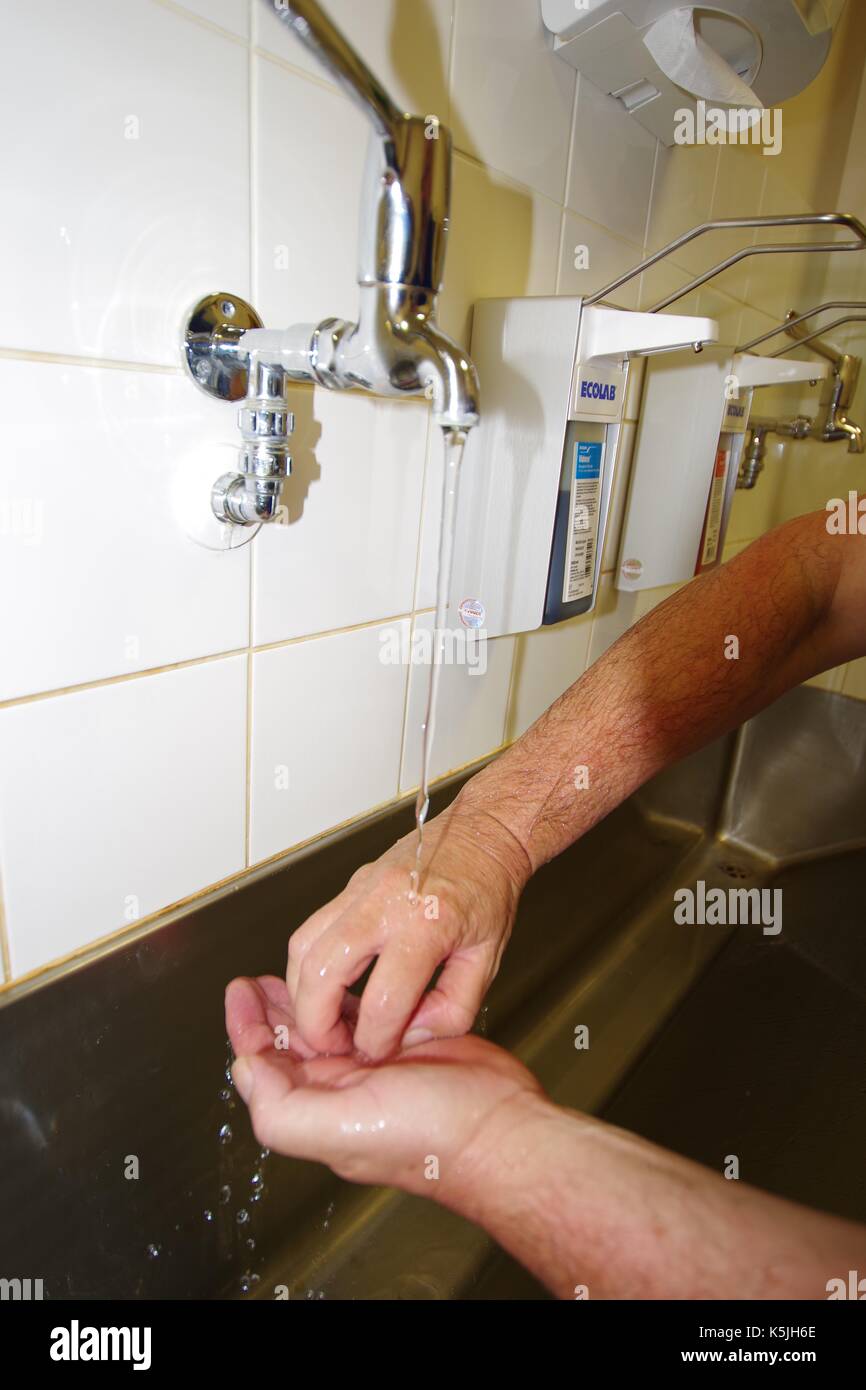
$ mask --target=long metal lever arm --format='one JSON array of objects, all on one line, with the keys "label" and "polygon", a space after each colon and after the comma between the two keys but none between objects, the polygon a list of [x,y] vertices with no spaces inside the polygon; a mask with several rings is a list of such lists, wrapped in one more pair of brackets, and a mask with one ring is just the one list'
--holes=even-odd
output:
[{"label": "long metal lever arm", "polygon": [[379,135],[386,139],[392,137],[399,124],[402,115],[384,88],[315,0],[280,0],[276,5],[267,0],[268,6],[295,35],[349,96],[367,115]]},{"label": "long metal lever arm", "polygon": [[838,309],[866,309],[866,301],[827,301],[801,314],[790,313],[783,322],[770,330],[737,347],[736,352],[747,352],[784,332],[805,341],[805,335],[797,335],[794,330],[816,315]]},{"label": "long metal lever arm", "polygon": [[[813,332],[798,338],[793,342],[769,355],[774,358],[784,355],[799,346],[803,346],[817,339],[822,339],[824,334],[846,324],[854,322],[866,322],[866,315],[856,315],[852,314],[841,317]],[[835,352],[827,347],[822,354],[838,365],[839,358],[845,354]],[[814,350],[821,351],[817,346]],[[861,305],[857,307],[866,307],[866,305]]]},{"label": "long metal lever arm", "polygon": [[706,232],[738,229],[805,226],[845,226],[855,234],[849,241],[816,242],[807,244],[787,243],[746,246],[690,281],[683,287],[652,306],[647,312],[660,312],[749,256],[758,255],[866,250],[866,226],[851,213],[827,213],[722,219],[705,222],[685,233],[586,299],[588,305],[603,300],[634,278]]}]

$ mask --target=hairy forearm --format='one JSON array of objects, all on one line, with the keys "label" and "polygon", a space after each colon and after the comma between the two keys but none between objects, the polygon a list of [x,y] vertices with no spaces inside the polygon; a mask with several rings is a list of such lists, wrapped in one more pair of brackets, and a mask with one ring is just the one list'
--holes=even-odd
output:
[{"label": "hairy forearm", "polygon": [[818,672],[858,654],[859,624],[839,615],[838,590],[856,548],[858,562],[866,548],[864,540],[827,536],[822,513],[799,519],[761,539],[727,565],[694,581],[652,612],[609,649],[507,752],[467,784],[458,803],[475,814],[487,814],[506,840],[522,847],[527,875],[573,842],[656,772],[740,724],[785,692]]},{"label": "hairy forearm", "polygon": [[577,1113],[559,1109],[542,1097],[530,1097],[501,1117],[496,1132],[485,1131],[475,1159],[470,1153],[453,1188],[443,1194],[449,1205],[482,1227],[560,1298],[689,1299],[826,1298],[828,1281],[862,1268],[866,1254],[866,1228],[802,1208],[722,1176],[616,1128]]}]

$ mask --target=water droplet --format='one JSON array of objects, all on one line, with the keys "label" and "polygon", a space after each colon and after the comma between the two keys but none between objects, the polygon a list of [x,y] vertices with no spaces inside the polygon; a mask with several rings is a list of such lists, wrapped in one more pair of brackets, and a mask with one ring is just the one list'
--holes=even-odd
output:
[{"label": "water droplet", "polygon": [[231,1088],[225,1086],[219,1093],[219,1099],[224,1103],[231,1104],[233,1101],[233,1092]]},{"label": "water droplet", "polygon": [[264,1178],[260,1171],[255,1171],[252,1175],[250,1180],[252,1188],[256,1191],[261,1191],[264,1185]]},{"label": "water droplet", "polygon": [[242,1208],[237,1212],[236,1219],[237,1223],[242,1225],[247,1223],[249,1220],[249,1214],[247,1210]]},{"label": "water droplet", "polygon": [[220,1193],[220,1203],[223,1205],[227,1205],[231,1198],[231,1188],[228,1184],[221,1186]]},{"label": "water droplet", "polygon": [[221,1126],[218,1134],[219,1142],[222,1144],[228,1144],[233,1139],[233,1133],[231,1127],[227,1122]]},{"label": "water droplet", "polygon": [[260,1163],[267,1159],[270,1155],[271,1149],[262,1147],[260,1151],[259,1157]]},{"label": "water droplet", "polygon": [[256,1246],[256,1242],[254,1238],[251,1237],[246,1240],[246,1244],[247,1248],[251,1250],[255,1250]]},{"label": "water droplet", "polygon": [[205,1222],[212,1223],[214,1219],[214,1214],[212,1210],[206,1209],[203,1214]]},{"label": "water droplet", "polygon": [[161,1253],[161,1246],[157,1244],[150,1244],[147,1248],[147,1256],[151,1259],[158,1259]]}]

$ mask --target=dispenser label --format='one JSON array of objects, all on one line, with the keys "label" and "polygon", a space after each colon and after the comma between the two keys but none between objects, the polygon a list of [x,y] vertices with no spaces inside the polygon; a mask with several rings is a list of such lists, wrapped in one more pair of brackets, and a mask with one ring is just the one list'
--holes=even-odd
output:
[{"label": "dispenser label", "polygon": [[597,418],[616,423],[621,417],[624,403],[626,380],[626,372],[618,368],[601,368],[589,365],[579,365],[576,371],[573,410],[574,418]]},{"label": "dispenser label", "polygon": [[574,447],[574,468],[572,482],[568,540],[564,575],[563,602],[568,603],[588,596],[592,593],[599,514],[603,445],[599,442],[577,441]]},{"label": "dispenser label", "polygon": [[747,428],[751,403],[751,391],[745,393],[741,393],[739,398],[729,400],[722,425],[722,431],[733,433],[744,433]]},{"label": "dispenser label", "polygon": [[699,571],[705,567],[715,564],[719,552],[730,451],[725,445],[720,445],[717,454],[705,523],[705,535],[699,567]]}]

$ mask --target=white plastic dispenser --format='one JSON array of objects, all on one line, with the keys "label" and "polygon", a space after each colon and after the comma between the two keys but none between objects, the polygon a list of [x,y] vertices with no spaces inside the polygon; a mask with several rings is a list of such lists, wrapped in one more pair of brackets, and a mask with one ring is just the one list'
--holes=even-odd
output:
[{"label": "white plastic dispenser", "polygon": [[718,338],[718,325],[710,319],[634,312],[588,305],[580,298],[550,297],[482,301],[475,306],[471,352],[481,379],[484,403],[481,425],[469,437],[460,484],[448,626],[480,629],[489,637],[538,629],[589,611],[595,604],[627,388],[629,357],[669,351]]},{"label": "white plastic dispenser", "polygon": [[604,92],[618,98],[629,113],[665,144],[673,144],[678,113],[689,108],[696,113],[698,100],[720,108],[757,110],[776,106],[804,89],[818,74],[828,54],[834,27],[842,12],[844,0],[725,0],[709,5],[684,4],[681,0],[541,0],[543,22],[554,33],[554,50]]},{"label": "white plastic dispenser", "polygon": [[648,363],[619,557],[616,586],[621,590],[632,591],[682,582],[720,563],[756,387],[815,382],[829,376],[830,363],[734,353],[730,348],[711,347],[698,356],[679,353]]}]

